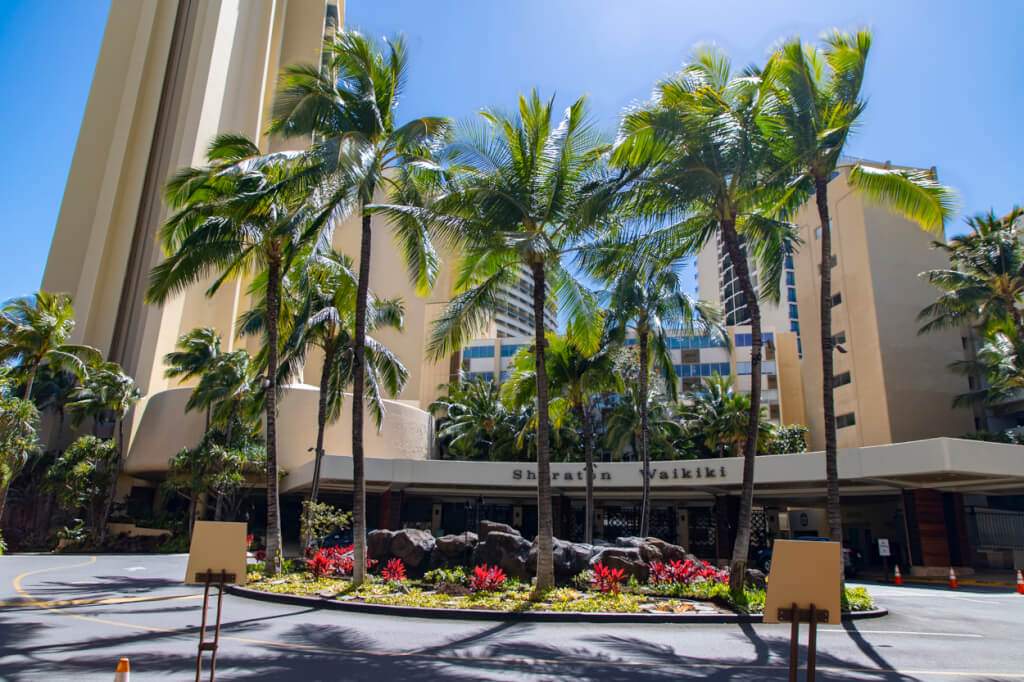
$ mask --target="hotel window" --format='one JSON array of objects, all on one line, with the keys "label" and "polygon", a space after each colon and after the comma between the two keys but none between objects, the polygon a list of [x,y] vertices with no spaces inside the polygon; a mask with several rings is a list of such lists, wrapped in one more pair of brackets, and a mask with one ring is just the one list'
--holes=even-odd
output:
[{"label": "hotel window", "polygon": [[845,344],[847,341],[845,331],[841,331],[836,334],[832,337],[833,346],[840,344]]},{"label": "hotel window", "polygon": [[855,425],[855,414],[851,412],[843,415],[839,415],[835,418],[836,424],[836,428],[839,429]]},{"label": "hotel window", "polygon": [[788,271],[784,274],[786,274],[786,284],[789,286],[795,286],[795,275],[793,271]]},{"label": "hotel window", "polygon": [[795,332],[795,333],[799,334],[800,330],[799,322],[795,320],[791,320],[790,324],[791,332]]},{"label": "hotel window", "polygon": [[767,387],[770,391],[778,388],[778,380],[776,375],[772,375],[767,377]]},{"label": "hotel window", "polygon": [[851,383],[852,380],[850,371],[846,371],[834,377],[833,386],[835,388],[846,385]]},{"label": "hotel window", "polygon": [[736,362],[737,370],[737,375],[750,375],[752,372],[752,367],[751,362]]},{"label": "hotel window", "polygon": [[788,287],[787,292],[787,298],[788,302],[793,303],[797,302],[796,291],[794,287]]},{"label": "hotel window", "polygon": [[494,349],[493,345],[488,345],[486,346],[471,346],[465,349],[462,356],[467,359],[476,358],[494,358]]},{"label": "hotel window", "polygon": [[507,357],[514,356],[519,350],[525,346],[525,344],[510,344],[508,345],[503,345],[501,349],[501,357]]},{"label": "hotel window", "polygon": [[792,321],[798,319],[798,306],[795,304],[789,304],[789,316]]},{"label": "hotel window", "polygon": [[834,307],[842,303],[842,297],[841,292],[837,292],[832,296],[831,301],[831,307]]},{"label": "hotel window", "polygon": [[794,267],[793,257],[791,255],[787,255],[785,258],[785,268],[789,269],[793,269]]}]

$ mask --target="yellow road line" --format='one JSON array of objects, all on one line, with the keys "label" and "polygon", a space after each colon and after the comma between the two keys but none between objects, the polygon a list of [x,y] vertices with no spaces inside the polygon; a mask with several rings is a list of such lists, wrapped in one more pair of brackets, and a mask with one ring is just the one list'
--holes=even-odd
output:
[{"label": "yellow road line", "polygon": [[0,602],[0,608],[25,606],[50,607],[56,608],[74,606],[119,604],[173,600],[201,599],[202,594],[190,594],[188,595],[181,595],[146,597],[106,598],[99,598],[41,601],[14,601]]},{"label": "yellow road line", "polygon": [[[508,657],[468,656],[453,654],[431,654],[412,651],[394,651],[342,648],[222,635],[220,639],[242,643],[277,648],[379,657],[406,658],[417,658],[449,662],[454,665],[478,662],[530,665],[543,664],[628,667],[633,668],[664,668],[742,670],[788,670],[788,665],[693,663],[674,663],[639,661],[576,659],[512,658]],[[124,628],[176,635],[194,634],[195,628],[183,629],[169,629],[110,620],[64,611],[32,596],[21,587],[22,579],[35,574],[51,571],[82,567],[96,562],[94,555],[89,561],[69,566],[58,566],[27,572],[14,578],[13,585],[16,591],[27,599],[29,604],[52,612],[58,615]],[[1024,679],[1024,673],[960,672],[944,670],[887,670],[879,668],[829,667],[818,666],[821,671],[871,674],[886,673],[906,675],[943,676],[977,678],[982,676],[1006,679]],[[229,623],[223,623],[222,627],[230,627]]]}]

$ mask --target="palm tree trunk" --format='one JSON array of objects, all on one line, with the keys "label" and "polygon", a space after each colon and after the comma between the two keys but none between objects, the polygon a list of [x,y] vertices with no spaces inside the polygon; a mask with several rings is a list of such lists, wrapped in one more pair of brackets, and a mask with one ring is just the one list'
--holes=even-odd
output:
[{"label": "palm tree trunk", "polygon": [[107,523],[112,510],[113,503],[116,493],[118,481],[122,468],[124,434],[123,423],[123,417],[118,420],[118,427],[117,446],[115,454],[116,459],[113,465],[113,475],[110,490],[99,521],[99,540],[101,544],[105,541],[107,530]]},{"label": "palm tree trunk", "polygon": [[221,521],[223,517],[224,496],[222,492],[218,492],[217,495],[215,508],[214,521]]},{"label": "palm tree trunk", "polygon": [[30,400],[31,392],[36,374],[41,361],[37,361],[31,365],[27,381],[25,387],[25,392],[23,398],[25,400]]},{"label": "palm tree trunk", "polygon": [[[322,461],[324,453],[323,445],[327,415],[329,383],[334,360],[334,344],[329,344],[325,349],[324,363],[321,375],[318,408],[318,428],[314,459],[314,468],[309,502],[311,506],[317,502],[319,489]],[[306,535],[303,539],[305,547],[309,547],[313,539],[311,530],[307,530]]]},{"label": "palm tree trunk", "polygon": [[585,398],[580,407],[580,415],[582,424],[585,454],[586,496],[585,509],[585,533],[584,542],[589,544],[593,542],[594,492],[593,430],[587,402]]},{"label": "palm tree trunk", "polygon": [[751,353],[751,375],[750,404],[744,453],[742,488],[735,540],[730,568],[730,589],[734,592],[742,592],[746,572],[751,532],[755,461],[760,417],[761,385],[761,358],[762,344],[760,311],[757,297],[752,285],[746,258],[742,252],[734,221],[730,219],[721,222],[723,239],[744,295],[749,316],[752,336]]},{"label": "palm tree trunk", "polygon": [[311,487],[310,500],[314,504],[318,498],[322,460],[324,453],[323,445],[327,416],[329,384],[334,358],[334,347],[331,343],[325,350],[323,369],[321,375],[318,409],[318,428],[315,455],[314,469]]},{"label": "palm tree trunk", "polygon": [[267,482],[267,532],[266,565],[268,574],[275,575],[281,572],[283,559],[280,520],[278,466],[276,432],[276,398],[278,363],[278,333],[280,270],[281,260],[274,254],[268,260],[268,274],[266,298],[267,310],[268,363],[267,370],[266,412]]},{"label": "palm tree trunk", "polygon": [[365,466],[363,446],[363,396],[365,380],[365,354],[366,322],[371,251],[371,214],[363,214],[355,320],[355,336],[353,344],[352,439],[353,477],[353,583],[359,586],[366,580],[366,521]]},{"label": "palm tree trunk", "polygon": [[647,402],[648,384],[648,335],[646,331],[641,331],[639,335],[639,364],[639,408],[641,424],[641,430],[639,442],[642,465],[642,497],[640,527],[640,537],[649,537],[650,499],[650,471],[648,408]]},{"label": "palm tree trunk", "polygon": [[191,541],[192,536],[193,536],[198,499],[198,495],[194,493],[189,497],[188,527],[188,536]]},{"label": "palm tree trunk", "polygon": [[537,544],[538,548],[536,590],[537,594],[554,587],[553,542],[553,523],[550,484],[550,476],[548,384],[545,360],[544,308],[546,295],[545,270],[543,262],[538,261],[531,264],[533,275],[533,297],[535,321],[535,363],[537,406],[537,431],[536,452],[537,456],[538,524]]},{"label": "palm tree trunk", "polygon": [[[831,319],[832,300],[831,279],[831,234],[827,195],[827,177],[815,179],[816,200],[821,228],[821,260],[820,271],[821,277],[820,308],[822,367],[822,390],[824,421],[827,497],[826,502],[830,540],[842,543],[842,531],[841,508],[837,463],[837,441],[834,400],[834,349]],[[841,579],[844,571],[843,560],[840,564]]]},{"label": "palm tree trunk", "polygon": [[3,514],[5,507],[6,498],[8,493],[9,486],[15,476],[12,475],[10,480],[0,486],[0,529],[2,529]]}]

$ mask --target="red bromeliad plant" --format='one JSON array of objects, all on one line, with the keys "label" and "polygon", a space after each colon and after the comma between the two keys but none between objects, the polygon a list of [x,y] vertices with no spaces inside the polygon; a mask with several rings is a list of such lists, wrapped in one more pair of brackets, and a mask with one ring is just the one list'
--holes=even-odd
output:
[{"label": "red bromeliad plant", "polygon": [[497,591],[503,586],[507,579],[507,576],[499,566],[476,565],[470,584],[472,588],[477,591]]},{"label": "red bromeliad plant", "polygon": [[[353,546],[344,547],[320,548],[307,562],[307,570],[315,577],[323,577],[328,575],[351,576],[353,567]],[[367,558],[367,571],[378,562]],[[402,569],[404,578],[404,565]]]},{"label": "red bromeliad plant", "polygon": [[389,582],[398,582],[406,579],[406,571],[403,561],[397,558],[392,558],[384,567],[381,574],[384,579]]},{"label": "red bromeliad plant", "polygon": [[[352,575],[354,565],[353,554],[354,549],[353,544],[345,547],[334,548],[338,555],[338,559],[335,568],[335,572],[339,575],[348,577]],[[367,573],[378,562],[367,557]]]},{"label": "red bromeliad plant", "polygon": [[307,561],[307,571],[316,578],[321,578],[336,572],[338,563],[341,557],[337,552],[337,548],[331,548],[327,549],[320,549],[312,558]]},{"label": "red bromeliad plant", "polygon": [[650,585],[669,584],[681,584],[688,585],[692,583],[705,581],[714,582],[726,582],[729,578],[729,571],[719,569],[705,561],[694,561],[690,558],[683,561],[673,560],[666,564],[659,561],[655,561],[648,564]]},{"label": "red bromeliad plant", "polygon": [[623,569],[613,569],[609,568],[602,563],[598,563],[593,567],[594,576],[592,585],[603,593],[618,593],[620,589],[620,583],[625,577],[625,573]]}]

